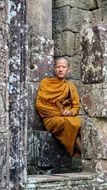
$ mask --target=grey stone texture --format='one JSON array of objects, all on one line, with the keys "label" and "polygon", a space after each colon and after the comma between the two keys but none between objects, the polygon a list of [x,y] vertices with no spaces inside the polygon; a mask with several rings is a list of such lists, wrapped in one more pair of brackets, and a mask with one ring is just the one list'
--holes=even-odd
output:
[{"label": "grey stone texture", "polygon": [[[54,44],[55,56],[63,56],[61,55],[66,56],[73,57],[77,55],[77,56],[80,55],[80,39],[78,34],[77,33],[73,33],[70,31],[63,31],[65,32],[58,33],[55,35],[54,40]],[[70,58],[73,59],[75,58]]]},{"label": "grey stone texture", "polygon": [[29,80],[32,82],[38,82],[46,76],[49,76],[53,74],[53,56],[54,52],[53,45],[53,41],[48,38],[39,36],[30,33],[32,32],[30,30],[29,37],[29,44],[28,42],[29,48]]},{"label": "grey stone texture", "polygon": [[93,118],[89,118],[87,119],[86,119],[83,129],[83,133],[82,135],[84,144],[83,145],[83,158],[90,159],[95,159],[93,160],[97,159],[96,160],[102,159],[106,161],[107,157],[107,146],[106,148],[107,141],[106,143],[107,139],[107,119]]},{"label": "grey stone texture", "polygon": [[9,3],[8,22],[9,27],[8,32],[9,32],[8,53],[8,59],[9,69],[8,84],[9,106],[9,147],[10,145],[9,150],[10,151],[8,156],[9,162],[9,184],[6,189],[17,189],[24,184],[26,180],[27,171],[27,164],[26,160],[27,152],[26,146],[27,148],[27,94],[28,90],[27,86],[27,70],[26,43],[26,2],[23,0],[18,1],[10,0]]},{"label": "grey stone texture", "polygon": [[83,30],[82,37],[81,47],[83,52],[83,56],[81,60],[81,68],[82,82],[85,84],[92,84],[104,82],[106,83],[107,81],[107,60],[106,56],[107,52],[107,39],[106,35],[107,31],[107,25],[99,25],[91,28],[87,28]]},{"label": "grey stone texture", "polygon": [[81,98],[82,104],[85,110],[90,117],[98,117],[105,118],[103,117],[107,118],[107,85],[106,85],[103,83],[96,83],[98,84],[86,85],[82,85],[82,96]]},{"label": "grey stone texture", "polygon": [[37,34],[41,36],[47,37],[51,39],[52,37],[52,0],[27,0],[27,4],[28,18],[28,24],[30,29],[31,27],[33,31]]},{"label": "grey stone texture", "polygon": [[6,189],[6,187],[9,182],[8,180],[9,174],[8,166],[9,162],[9,148],[8,143],[9,145],[8,137],[9,133],[8,118],[8,97],[7,86],[8,68],[7,63],[8,55],[7,40],[8,36],[5,34],[7,34],[6,25],[6,2],[4,1],[0,1],[0,189]]},{"label": "grey stone texture", "polygon": [[55,56],[60,56],[62,55],[71,56],[69,55],[73,56],[74,54],[74,42],[75,38],[74,40],[75,37],[73,33],[69,31],[64,31],[64,32],[57,34],[56,34],[54,42],[55,48]]},{"label": "grey stone texture", "polygon": [[73,8],[69,6],[65,6],[57,9],[54,9],[53,14],[53,31],[54,29],[56,34],[57,33],[67,30],[69,30],[73,32],[80,32],[80,31],[84,25],[90,25],[88,24],[92,23],[92,15],[90,11],[83,10],[75,7],[76,8]]},{"label": "grey stone texture", "polygon": [[83,43],[81,43],[82,45],[82,49],[83,54],[81,62],[81,68],[82,90],[82,94],[81,99],[83,107],[87,114],[88,118],[88,119],[85,120],[83,130],[82,128],[83,151],[82,149],[83,157],[83,169],[87,170],[89,167],[89,171],[95,171],[100,174],[99,175],[105,177],[103,176],[107,174],[107,165],[106,138],[107,132],[106,128],[107,124],[107,108],[106,110],[107,104],[107,82],[106,78],[107,68],[106,64],[107,60],[106,55],[106,30],[107,26],[103,24],[104,25],[100,25],[92,27],[86,28],[82,34],[83,34],[81,38]]},{"label": "grey stone texture", "polygon": [[83,172],[83,173],[60,174],[52,175],[42,175],[42,179],[40,175],[37,175],[35,180],[35,176],[28,176],[28,181],[26,189],[29,190],[34,190],[36,189],[43,190],[41,189],[48,190],[46,189],[51,190],[53,189],[58,190],[77,190],[106,190],[107,184],[107,183],[104,184],[98,177],[96,180],[96,174],[92,173]]},{"label": "grey stone texture", "polygon": [[80,80],[80,66],[79,61],[81,60],[81,56],[77,55],[78,56],[71,57],[69,58],[71,66],[71,70],[70,74],[69,74],[71,79],[78,80]]},{"label": "grey stone texture", "polygon": [[104,6],[103,8],[97,9],[93,11],[92,12],[92,18],[93,22],[92,20],[93,26],[98,25],[105,24],[106,26],[107,21],[106,23],[107,15],[107,7]]},{"label": "grey stone texture", "polygon": [[98,0],[96,1],[99,8],[103,8],[107,6],[107,1],[105,0]]},{"label": "grey stone texture", "polygon": [[81,0],[83,1],[75,0],[65,0],[67,1],[63,0],[54,0],[54,7],[56,8],[64,6],[65,6],[69,5],[67,6],[82,8],[80,9],[92,10],[97,8],[97,4],[95,0],[91,1]]}]

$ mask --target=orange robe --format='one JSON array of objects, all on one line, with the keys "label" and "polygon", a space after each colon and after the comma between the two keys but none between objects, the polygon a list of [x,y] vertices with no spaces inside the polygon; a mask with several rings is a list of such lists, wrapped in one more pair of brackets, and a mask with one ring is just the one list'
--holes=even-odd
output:
[{"label": "orange robe", "polygon": [[[75,86],[72,82],[66,81],[61,80],[55,77],[49,77],[51,78],[46,78],[42,80],[38,90],[38,92],[36,100],[36,107],[40,115],[43,119],[44,124],[47,130],[51,132],[66,148],[68,152],[72,155],[73,155],[74,147],[77,134],[81,125],[81,121],[79,117],[77,117],[80,107],[79,97]],[[72,116],[62,116],[60,111],[64,110],[65,109],[71,110],[72,114]]]}]

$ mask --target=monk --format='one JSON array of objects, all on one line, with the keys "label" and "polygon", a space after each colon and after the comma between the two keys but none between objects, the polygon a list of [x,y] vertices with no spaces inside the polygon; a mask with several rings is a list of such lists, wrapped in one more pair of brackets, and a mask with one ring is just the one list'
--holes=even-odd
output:
[{"label": "monk", "polygon": [[37,97],[36,100],[36,108],[38,111],[43,120],[45,128],[57,138],[65,147],[68,152],[71,156],[75,156],[75,152],[81,153],[81,133],[80,135],[81,122],[80,118],[77,116],[80,108],[80,102],[76,87],[75,86],[72,82],[67,80],[67,77],[70,71],[70,65],[69,60],[65,57],[61,57],[55,61],[54,66],[55,76],[53,77],[47,77],[41,81],[38,91]]}]

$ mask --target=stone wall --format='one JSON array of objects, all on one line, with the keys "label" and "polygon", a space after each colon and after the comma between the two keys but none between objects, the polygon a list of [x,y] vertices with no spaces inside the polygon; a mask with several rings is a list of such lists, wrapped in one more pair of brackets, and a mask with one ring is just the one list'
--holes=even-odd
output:
[{"label": "stone wall", "polygon": [[[106,141],[107,131],[106,127],[107,123],[107,112],[106,108],[107,104],[107,99],[106,95],[107,87],[107,66],[106,56],[107,26],[105,26],[107,18],[107,1],[101,0],[85,1],[75,0],[53,0],[53,2],[49,0],[26,0],[7,0],[9,1],[1,0],[0,3],[0,67],[1,70],[0,75],[1,86],[0,84],[0,164],[0,189],[3,190],[14,190],[23,187],[26,182],[27,167],[26,160],[27,160],[26,156],[27,152],[26,148],[27,144],[27,124],[28,126],[28,164],[30,161],[29,145],[33,145],[34,135],[32,139],[32,136],[34,129],[39,129],[43,126],[39,117],[35,111],[34,105],[34,101],[40,80],[45,76],[52,75],[53,67],[53,54],[57,57],[64,56],[64,55],[68,56],[71,62],[73,72],[70,73],[70,79],[74,81],[78,88],[82,104],[80,114],[83,119],[82,137],[83,139],[83,169],[86,171],[96,171],[102,179],[107,172],[107,162]],[[53,4],[53,31],[52,28],[52,2]],[[55,55],[53,52],[53,39],[54,41],[54,47]],[[92,60],[92,63],[90,67],[90,60]],[[26,21],[28,25],[26,28]]]}]

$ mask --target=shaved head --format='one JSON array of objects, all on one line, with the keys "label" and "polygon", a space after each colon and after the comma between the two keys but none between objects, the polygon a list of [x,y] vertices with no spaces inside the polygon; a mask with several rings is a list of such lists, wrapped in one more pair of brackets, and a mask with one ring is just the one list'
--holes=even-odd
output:
[{"label": "shaved head", "polygon": [[60,60],[64,60],[67,64],[69,68],[70,67],[70,63],[69,58],[65,57],[62,57],[55,59],[54,64],[54,66],[58,65],[56,64],[62,61]]}]

